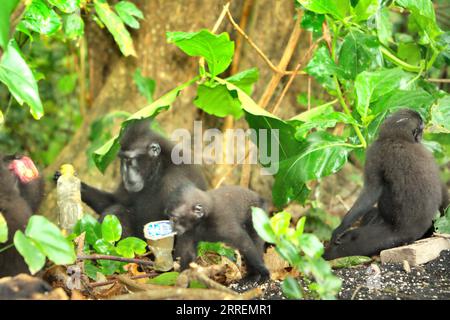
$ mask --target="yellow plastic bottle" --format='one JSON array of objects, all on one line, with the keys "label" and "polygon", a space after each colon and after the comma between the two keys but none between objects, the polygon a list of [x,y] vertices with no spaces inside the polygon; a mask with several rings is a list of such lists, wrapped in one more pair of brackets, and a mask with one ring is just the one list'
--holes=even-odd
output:
[{"label": "yellow plastic bottle", "polygon": [[73,228],[78,220],[82,218],[83,212],[81,201],[81,182],[75,175],[75,171],[73,166],[69,164],[63,164],[60,169],[61,175],[58,179],[57,184],[57,202],[59,210],[59,224],[63,231],[66,235],[71,233]]}]

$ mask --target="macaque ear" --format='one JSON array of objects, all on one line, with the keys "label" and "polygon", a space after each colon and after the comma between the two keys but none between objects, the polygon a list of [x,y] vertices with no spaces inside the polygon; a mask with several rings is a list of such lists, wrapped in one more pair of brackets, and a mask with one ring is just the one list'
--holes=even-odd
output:
[{"label": "macaque ear", "polygon": [[204,208],[201,204],[197,204],[193,206],[193,210],[194,214],[197,218],[202,218],[205,214],[205,212]]},{"label": "macaque ear", "polygon": [[157,157],[161,152],[161,148],[159,144],[157,143],[152,143],[149,147],[149,148],[148,152],[151,157]]}]

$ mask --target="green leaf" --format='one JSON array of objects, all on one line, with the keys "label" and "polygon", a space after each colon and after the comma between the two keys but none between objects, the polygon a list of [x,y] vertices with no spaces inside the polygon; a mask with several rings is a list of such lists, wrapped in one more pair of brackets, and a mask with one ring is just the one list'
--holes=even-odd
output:
[{"label": "green leaf", "polygon": [[58,227],[43,216],[33,215],[29,220],[28,224],[25,231],[25,235],[32,240],[37,247],[52,261],[57,264],[70,264],[75,262],[76,258],[74,247],[72,242],[65,238]]},{"label": "green leaf", "polygon": [[93,262],[88,260],[84,262],[84,271],[87,276],[91,279],[93,280],[97,280],[97,273],[101,272],[100,271],[100,268],[94,265]]},{"label": "green leaf", "polygon": [[433,3],[429,0],[396,0],[396,3],[400,6],[409,10],[411,14],[410,17],[410,25],[412,21],[412,23],[418,26],[417,30],[422,37],[421,44],[433,43],[440,34],[442,34],[442,31],[437,24],[434,10]]},{"label": "green leaf", "polygon": [[432,107],[431,112],[431,123],[436,127],[432,132],[441,132],[449,134],[450,132],[450,95],[448,94],[442,98],[438,100],[437,104]]},{"label": "green leaf", "polygon": [[332,0],[334,1],[326,0],[296,0],[307,9],[316,13],[323,14],[329,14],[338,19],[343,20],[350,11],[350,0]]},{"label": "green leaf", "polygon": [[304,233],[299,236],[298,241],[299,246],[302,251],[308,256],[312,258],[316,258],[320,257],[323,253],[324,249],[323,245],[317,237],[313,234]]},{"label": "green leaf", "polygon": [[251,68],[238,73],[232,76],[225,79],[227,81],[237,86],[238,87],[248,95],[252,95],[251,94],[253,88],[253,86],[258,80],[259,76],[259,72],[257,68]]},{"label": "green leaf", "polygon": [[356,21],[362,21],[366,20],[372,16],[378,11],[379,7],[379,1],[377,0],[359,0],[357,4],[354,9],[354,13],[356,14]]},{"label": "green leaf", "polygon": [[46,261],[45,256],[41,251],[39,247],[30,239],[23,234],[21,230],[17,230],[14,236],[14,243],[15,247],[18,251],[24,258],[24,259],[27,264],[31,274],[34,274],[40,270],[44,267]]},{"label": "green leaf", "polygon": [[179,275],[179,272],[166,272],[148,280],[149,285],[150,284],[166,286],[173,286],[175,285]]},{"label": "green leaf", "polygon": [[415,90],[394,90],[380,97],[373,105],[370,112],[374,115],[383,114],[383,121],[387,112],[394,112],[399,109],[404,108],[410,108],[414,109],[419,112],[423,116],[429,112],[429,108],[435,99],[431,94],[421,88]]},{"label": "green leaf", "polygon": [[12,13],[16,7],[19,1],[20,0],[2,0],[2,8],[0,11],[0,47],[4,49],[6,49],[10,39],[10,17]]},{"label": "green leaf", "polygon": [[97,261],[100,266],[100,272],[106,276],[111,275],[115,273],[123,273],[124,271],[123,266],[127,264],[124,262],[115,261],[107,260],[99,260]]},{"label": "green leaf", "polygon": [[50,4],[55,6],[60,10],[65,13],[71,13],[80,8],[80,0],[47,0]]},{"label": "green leaf", "polygon": [[85,240],[89,245],[94,245],[99,238],[100,240],[102,236],[101,225],[95,218],[88,214],[85,214],[81,219],[77,221],[76,225],[74,227],[73,232],[78,236],[85,232]]},{"label": "green leaf", "polygon": [[133,79],[137,87],[139,92],[147,99],[148,103],[152,103],[153,101],[153,97],[156,85],[156,83],[154,79],[148,77],[144,77],[141,72],[141,68],[137,68],[134,74],[133,75]]},{"label": "green leaf", "polygon": [[302,291],[299,284],[297,280],[290,276],[287,276],[283,281],[281,287],[283,293],[287,298],[292,299],[302,299],[303,297]]},{"label": "green leaf", "polygon": [[305,11],[301,22],[301,27],[306,30],[313,32],[314,37],[318,37],[322,35],[322,30],[323,24],[325,20],[325,15],[321,14],[317,14],[311,11]]},{"label": "green leaf", "polygon": [[144,18],[142,11],[141,11],[137,8],[135,4],[128,1],[120,1],[114,6],[115,10],[123,22],[129,26],[133,28],[138,29],[140,25],[138,20],[133,17],[136,17],[142,19]]},{"label": "green leaf", "polygon": [[412,78],[411,74],[407,73],[400,68],[394,68],[392,69],[382,69],[373,72],[365,71],[361,73],[356,77],[355,84],[355,92],[358,100],[356,108],[362,119],[363,123],[367,123],[367,119],[371,112],[369,108],[370,103],[376,100],[382,96],[396,89],[405,89],[408,80]]},{"label": "green leaf", "polygon": [[306,217],[304,216],[297,221],[295,232],[296,236],[298,237],[303,234],[306,220]]},{"label": "green leaf", "polygon": [[196,288],[205,289],[208,287],[205,284],[197,280],[191,280],[189,284],[189,288]]},{"label": "green leaf", "polygon": [[420,48],[417,44],[413,43],[403,43],[403,42],[398,44],[397,52],[397,56],[404,61],[412,65],[420,65],[421,58]]},{"label": "green leaf", "polygon": [[377,35],[380,42],[381,43],[387,46],[390,44],[388,43],[392,41],[392,22],[390,21],[389,14],[389,9],[385,7],[384,7],[376,13],[376,25]]},{"label": "green leaf", "polygon": [[31,4],[27,8],[22,19],[23,25],[27,28],[38,33],[46,35],[51,35],[55,33],[60,29],[61,25],[61,19],[59,15],[52,9],[47,6],[46,2],[39,0],[33,0]]},{"label": "green leaf", "polygon": [[63,18],[63,29],[66,36],[70,39],[74,39],[80,37],[84,34],[84,23],[82,19],[79,14],[75,13],[73,13]]},{"label": "green leaf", "polygon": [[190,56],[204,57],[208,65],[209,72],[212,78],[226,70],[231,63],[234,52],[234,42],[229,39],[228,33],[223,33],[219,35],[216,35],[207,30],[202,30],[198,32],[167,32],[167,41],[174,44],[184,52]]},{"label": "green leaf", "polygon": [[330,265],[334,268],[348,268],[350,267],[368,263],[372,261],[372,258],[364,256],[350,256],[348,257],[340,258],[330,261]]},{"label": "green leaf", "polygon": [[136,254],[137,255],[142,255],[146,252],[147,244],[146,242],[138,238],[134,237],[128,237],[118,242],[116,248],[116,252],[122,256],[128,258],[134,258]]},{"label": "green leaf", "polygon": [[210,242],[200,241],[197,247],[197,252],[198,256],[203,256],[208,252],[213,252],[221,256],[224,256],[233,261],[235,260],[235,251],[231,248],[224,245],[223,243],[219,242]]},{"label": "green leaf", "polygon": [[276,236],[271,226],[271,224],[269,218],[266,213],[265,211],[260,208],[254,207],[252,207],[252,217],[253,225],[256,231],[261,238],[265,241],[269,243],[275,243],[276,241]]},{"label": "green leaf", "polygon": [[373,70],[382,66],[383,62],[381,53],[379,49],[379,44],[377,38],[371,35],[363,33],[357,30],[351,29],[345,37],[342,44],[339,54],[339,66],[343,69],[347,79],[354,79],[360,73],[367,70]]},{"label": "green leaf", "polygon": [[321,84],[332,94],[336,89],[335,84],[333,80],[333,76],[337,76],[339,78],[344,78],[345,74],[343,70],[337,66],[331,58],[328,50],[326,46],[320,46],[315,52],[305,69],[308,74],[312,76]]},{"label": "green leaf", "polygon": [[228,115],[232,115],[236,119],[240,118],[244,114],[241,108],[241,104],[234,91],[229,91],[225,85],[219,84],[212,84],[208,85],[204,84],[200,84],[197,89],[197,96],[194,101],[195,105],[207,113],[213,115],[220,117],[224,117]]},{"label": "green leaf", "polygon": [[93,159],[98,169],[102,172],[104,172],[110,163],[115,159],[120,147],[119,141],[121,136],[129,124],[136,120],[147,118],[151,119],[155,117],[163,110],[167,110],[177,97],[181,91],[192,83],[198,79],[195,78],[173,89],[149,105],[141,109],[130,116],[122,123],[120,133],[108,141],[94,152]]},{"label": "green leaf", "polygon": [[278,239],[277,244],[275,248],[282,258],[286,260],[291,266],[297,268],[302,264],[302,260],[298,250],[293,243],[283,237],[282,237]]},{"label": "green leaf", "polygon": [[3,82],[20,105],[23,105],[24,102],[30,106],[30,111],[35,119],[40,119],[44,113],[43,107],[39,95],[37,83],[32,72],[25,61],[22,57],[19,50],[16,46],[14,40],[11,40],[7,48],[3,54],[0,61],[0,82]]},{"label": "green leaf", "polygon": [[0,243],[5,243],[8,239],[8,228],[6,220],[1,212],[0,213]]},{"label": "green leaf", "polygon": [[120,240],[122,233],[122,227],[119,220],[116,216],[112,215],[106,215],[101,225],[102,235],[103,239],[108,242],[113,243],[119,240]]},{"label": "green leaf", "polygon": [[291,214],[287,212],[283,211],[276,214],[272,217],[270,218],[270,222],[272,230],[274,231],[275,235],[279,237],[279,236],[286,235],[290,225],[291,218]]},{"label": "green leaf", "polygon": [[115,255],[116,251],[114,245],[110,242],[104,239],[98,239],[93,245],[93,247],[97,253],[99,253],[109,255]]},{"label": "green leaf", "polygon": [[[293,194],[297,193],[307,181],[318,179],[336,172],[340,170],[347,160],[348,154],[354,147],[346,143],[343,138],[334,136],[325,131],[319,131],[309,135],[305,142],[304,148],[299,152],[279,162],[279,170],[275,177],[276,181],[274,187],[283,194]],[[278,197],[274,202],[276,206],[282,206],[287,199]]]},{"label": "green leaf", "polygon": [[134,48],[132,38],[119,17],[113,12],[108,3],[104,0],[94,0],[94,5],[96,12],[100,19],[104,24],[113,36],[115,41],[118,45],[121,51],[124,56],[137,56],[136,52]]}]

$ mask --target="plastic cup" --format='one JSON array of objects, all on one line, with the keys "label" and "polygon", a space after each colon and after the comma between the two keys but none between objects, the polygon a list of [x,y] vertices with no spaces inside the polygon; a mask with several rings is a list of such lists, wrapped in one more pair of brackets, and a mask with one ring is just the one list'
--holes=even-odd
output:
[{"label": "plastic cup", "polygon": [[172,223],[168,220],[163,220],[147,223],[144,227],[144,235],[147,240],[148,245],[155,257],[154,265],[154,269],[160,271],[170,271],[173,267],[173,261],[172,252],[174,245],[174,236],[177,232],[173,232],[173,228]]}]

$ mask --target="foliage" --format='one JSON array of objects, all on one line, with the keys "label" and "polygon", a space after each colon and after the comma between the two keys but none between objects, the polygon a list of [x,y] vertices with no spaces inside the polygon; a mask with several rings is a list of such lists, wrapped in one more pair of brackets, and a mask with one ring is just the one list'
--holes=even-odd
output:
[{"label": "foliage", "polygon": [[[56,264],[70,264],[75,262],[76,257],[74,247],[71,241],[65,238],[58,227],[43,216],[33,215],[29,220],[24,233],[20,230],[16,231],[13,238],[13,243],[18,252],[22,255],[29,268],[30,272],[34,274],[43,268],[47,258]],[[3,215],[0,214],[0,243],[7,242],[8,230],[7,225]],[[10,245],[4,248],[0,248],[0,253],[5,250],[10,250]]]},{"label": "foliage", "polygon": [[441,233],[445,233],[450,234],[450,205],[446,210],[444,215],[442,216],[437,218],[434,222],[434,227],[436,232]]},{"label": "foliage", "polygon": [[[147,245],[145,241],[135,237],[128,237],[121,240],[122,231],[122,227],[117,217],[112,215],[107,215],[101,224],[91,216],[87,214],[76,223],[73,232],[69,237],[73,239],[85,232],[85,242],[84,253],[94,253],[129,258],[133,258],[137,255],[143,255],[146,251]],[[121,273],[125,271],[122,267],[127,263],[123,262],[108,260],[99,260],[95,263],[91,261],[85,261],[87,274],[91,279],[96,279],[98,271],[105,275],[110,275],[114,273]]]},{"label": "foliage", "polygon": [[226,257],[232,261],[236,261],[235,252],[232,248],[228,247],[222,243],[220,242],[202,242],[204,241],[198,243],[197,250],[198,256],[202,256],[209,252],[212,252],[218,254],[218,255]]},{"label": "foliage", "polygon": [[[3,0],[0,16],[0,80],[5,86],[0,88],[0,97],[9,103],[0,110],[0,125],[4,124],[0,132],[0,141],[4,142],[1,149],[7,152],[26,152],[45,165],[50,164],[80,124],[81,118],[75,88],[79,76],[86,77],[75,64],[78,59],[78,50],[73,46],[80,44],[84,35],[84,19],[94,18],[102,27],[106,26],[116,41],[124,55],[136,55],[131,38],[124,24],[134,28],[140,27],[137,19],[143,19],[143,14],[132,2],[120,1],[112,7],[104,0],[87,1],[75,0],[33,0],[29,1]],[[10,19],[15,10],[24,5],[26,6],[25,11],[17,25],[11,25]],[[44,113],[49,114],[38,124],[33,123],[17,105],[26,105],[34,119],[42,119]]]},{"label": "foliage", "polygon": [[[259,236],[267,242],[275,245],[275,249],[280,255],[284,259],[293,267],[306,276],[312,276],[315,280],[308,285],[309,289],[314,292],[322,299],[334,299],[335,295],[339,292],[341,284],[341,280],[334,276],[328,263],[321,257],[323,253],[323,245],[316,236],[312,234],[304,233],[305,219],[307,218],[303,217],[297,222],[295,229],[290,227],[291,221],[291,215],[287,212],[279,212],[269,219],[266,213],[260,208],[252,208],[253,225]],[[303,291],[298,282],[290,276],[284,280],[282,286],[283,292],[287,297],[299,299],[303,297]]]}]

